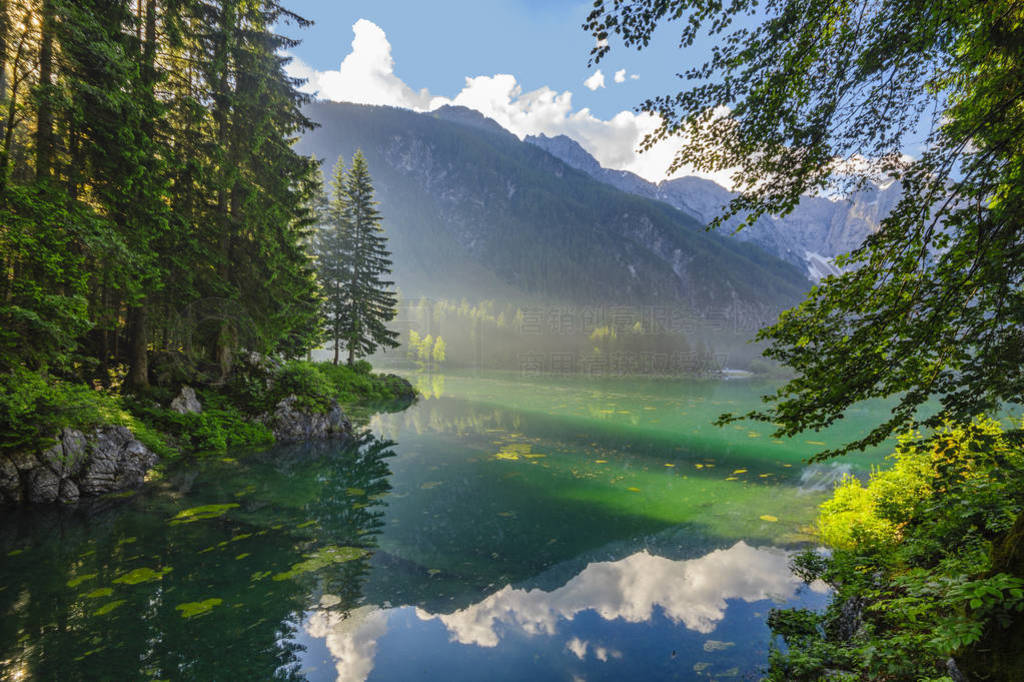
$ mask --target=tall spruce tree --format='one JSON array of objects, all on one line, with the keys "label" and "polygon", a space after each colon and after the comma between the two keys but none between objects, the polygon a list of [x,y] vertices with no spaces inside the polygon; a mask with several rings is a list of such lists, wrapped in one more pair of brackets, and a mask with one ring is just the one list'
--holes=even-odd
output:
[{"label": "tall spruce tree", "polygon": [[350,365],[358,358],[371,354],[380,347],[391,348],[398,346],[398,332],[388,329],[387,323],[395,317],[397,304],[392,282],[386,279],[391,270],[391,261],[366,161],[360,150],[353,157],[351,169],[344,177],[340,160],[333,180],[334,197],[329,211],[330,223],[321,240],[322,252],[320,256],[321,270],[327,301],[330,332],[335,342],[335,365],[338,360],[339,340],[345,340]]},{"label": "tall spruce tree", "polygon": [[347,334],[348,364],[352,364],[356,358],[372,354],[378,347],[391,348],[398,346],[398,332],[388,329],[387,325],[397,314],[397,299],[393,290],[394,282],[384,279],[390,275],[392,263],[376,202],[368,168],[361,150],[356,150],[346,182],[347,221],[351,236],[351,266],[349,292],[351,301]]},{"label": "tall spruce tree", "polygon": [[333,363],[338,365],[341,342],[347,338],[347,323],[351,307],[348,290],[351,260],[350,237],[351,230],[347,229],[348,202],[346,188],[346,176],[343,159],[339,157],[335,167],[331,183],[333,197],[323,210],[323,223],[317,233],[314,243],[314,252],[324,301],[323,305],[327,337],[333,344],[334,354]]}]

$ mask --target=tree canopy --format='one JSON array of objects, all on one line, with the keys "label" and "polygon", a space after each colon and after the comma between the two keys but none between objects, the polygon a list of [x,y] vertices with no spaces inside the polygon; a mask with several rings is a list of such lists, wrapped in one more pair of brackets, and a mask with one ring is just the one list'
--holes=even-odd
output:
[{"label": "tree canopy", "polygon": [[300,109],[309,99],[297,91],[298,82],[285,75],[282,50],[298,44],[279,30],[308,23],[273,0],[234,0],[3,0],[0,4],[0,312],[0,372],[22,366],[101,383],[146,387],[150,374],[149,359],[161,353],[218,362],[223,377],[239,350],[297,355],[319,340],[319,296],[305,242],[314,219],[312,202],[319,188],[315,162],[291,149],[295,137],[313,126]]},{"label": "tree canopy", "polygon": [[[795,369],[796,377],[766,399],[766,408],[740,416],[723,415],[722,422],[745,417],[779,424],[779,436],[827,427],[861,400],[886,397],[897,401],[890,419],[851,443],[818,455],[822,458],[877,444],[896,431],[954,420],[962,422],[1024,396],[1024,101],[1024,4],[1007,0],[981,3],[956,0],[769,0],[734,0],[728,4],[707,0],[598,0],[584,25],[598,41],[591,58],[596,62],[607,56],[612,39],[642,50],[661,24],[678,21],[681,47],[690,47],[704,32],[716,36],[716,44],[705,64],[679,75],[691,84],[686,90],[645,101],[639,108],[661,116],[661,126],[643,142],[646,147],[667,138],[681,141],[672,171],[689,165],[701,171],[731,170],[740,194],[718,220],[744,213],[751,222],[762,214],[787,214],[805,193],[845,193],[879,181],[901,181],[904,193],[898,205],[861,247],[839,260],[846,271],[814,288],[805,301],[758,335],[770,343],[766,354]],[[931,127],[914,159],[903,153],[921,127]]]}]

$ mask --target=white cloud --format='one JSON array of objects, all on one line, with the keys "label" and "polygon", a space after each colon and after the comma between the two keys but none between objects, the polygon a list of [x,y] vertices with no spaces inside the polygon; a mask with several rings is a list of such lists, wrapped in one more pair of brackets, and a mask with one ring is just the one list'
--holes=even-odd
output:
[{"label": "white cloud", "polygon": [[626,69],[621,69],[616,71],[614,75],[614,83],[621,83],[625,82],[626,78]]},{"label": "white cloud", "polygon": [[323,639],[335,662],[337,678],[340,682],[362,682],[366,680],[374,668],[377,642],[387,631],[388,612],[368,605],[356,609],[347,614],[331,611],[316,611],[309,618],[305,626],[308,633],[311,637]]},{"label": "white cloud", "polygon": [[[657,606],[671,620],[703,634],[711,633],[725,616],[728,599],[740,599],[749,602],[792,597],[801,583],[789,570],[789,556],[782,550],[752,548],[741,541],[728,550],[716,550],[701,558],[687,561],[672,561],[643,551],[616,562],[593,563],[563,586],[551,592],[535,589],[528,591],[507,586],[478,603],[450,614],[436,615],[417,609],[420,620],[440,620],[450,632],[453,640],[483,647],[496,647],[500,640],[499,632],[514,626],[529,635],[541,634],[555,635],[559,620],[573,620],[578,612],[593,611],[608,621],[620,619],[630,623],[649,622]],[[575,638],[567,643],[567,649],[582,660],[587,655],[588,643]],[[622,654],[593,645],[593,656],[602,661]]]},{"label": "white cloud", "polygon": [[583,81],[583,85],[592,91],[595,91],[599,88],[605,88],[605,76],[599,68],[595,73]]},{"label": "white cloud", "polygon": [[578,638],[574,637],[567,643],[566,648],[582,661],[586,656],[588,645],[587,641],[582,641]]},{"label": "white cloud", "polygon": [[[659,120],[651,114],[623,111],[608,119],[598,118],[587,108],[574,109],[572,91],[557,91],[545,86],[525,93],[512,74],[481,75],[466,77],[463,89],[452,97],[434,95],[426,89],[414,90],[397,76],[389,42],[383,30],[369,20],[361,19],[353,25],[352,49],[336,70],[319,71],[295,58],[287,67],[290,76],[308,79],[302,90],[327,100],[396,106],[423,112],[436,109],[447,104],[464,106],[479,111],[522,139],[527,135],[565,135],[577,141],[605,167],[633,172],[648,180],[656,182],[664,179],[678,145],[677,141],[663,141],[647,152],[639,155],[637,148],[646,135],[656,129]],[[604,86],[604,74],[599,70],[584,82],[592,91]],[[728,187],[732,184],[726,173],[700,174]],[[689,169],[682,169],[671,177],[695,174]]]},{"label": "white cloud", "polygon": [[640,76],[636,74],[632,74],[628,77],[632,80],[637,80],[641,77]]}]

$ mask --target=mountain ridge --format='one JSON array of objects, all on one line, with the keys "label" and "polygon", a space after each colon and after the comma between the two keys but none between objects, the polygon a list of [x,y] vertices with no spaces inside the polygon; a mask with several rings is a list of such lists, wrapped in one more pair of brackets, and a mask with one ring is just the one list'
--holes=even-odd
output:
[{"label": "mountain ridge", "polygon": [[[858,247],[867,236],[878,229],[881,221],[895,205],[902,193],[901,185],[894,183],[884,188],[870,188],[845,199],[835,201],[818,197],[803,197],[794,211],[785,217],[763,216],[753,224],[735,233],[733,238],[756,244],[782,259],[801,267],[814,282],[839,271],[831,261],[836,256]],[[605,168],[576,141],[564,135],[550,137],[542,135],[528,136],[523,141],[538,146],[599,181],[627,192],[666,203],[707,223],[736,195],[711,180],[690,176],[653,183],[630,172]],[[739,215],[723,224],[723,230],[734,231],[744,219]]]},{"label": "mountain ridge", "polygon": [[404,296],[460,297],[468,292],[476,297],[590,304],[670,304],[687,308],[699,316],[766,321],[801,299],[810,284],[799,270],[758,247],[705,232],[701,221],[668,205],[619,190],[597,180],[537,146],[528,144],[471,110],[451,107],[424,114],[396,108],[318,101],[307,106],[305,113],[322,125],[297,142],[297,151],[332,160],[361,148],[369,162],[395,261],[395,276]]}]

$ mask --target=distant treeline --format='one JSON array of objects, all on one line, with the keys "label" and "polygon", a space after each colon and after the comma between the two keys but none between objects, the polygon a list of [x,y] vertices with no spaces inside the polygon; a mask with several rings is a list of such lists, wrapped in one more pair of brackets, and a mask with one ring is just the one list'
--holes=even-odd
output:
[{"label": "distant treeline", "polygon": [[[523,304],[420,299],[402,303],[396,322],[404,347],[396,353],[428,369],[479,367],[517,370],[528,373],[655,374],[715,375],[727,366],[766,370],[752,361],[753,348],[742,358],[732,350],[750,337],[741,330],[718,330],[717,334],[710,332],[707,320],[699,320],[668,306],[585,306],[559,305],[547,306]],[[717,341],[728,337],[728,346]]]},{"label": "distant treeline", "polygon": [[317,342],[320,328],[317,286],[306,246],[319,190],[317,163],[294,152],[290,143],[313,124],[300,112],[306,99],[284,73],[282,51],[297,44],[278,30],[308,23],[269,0],[0,0],[0,321],[0,372],[21,366],[108,384],[122,380],[135,389],[148,384],[147,351],[183,353],[218,364],[225,374],[239,349],[296,357]]}]

